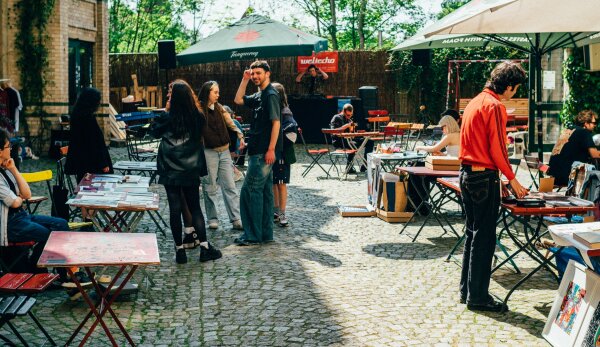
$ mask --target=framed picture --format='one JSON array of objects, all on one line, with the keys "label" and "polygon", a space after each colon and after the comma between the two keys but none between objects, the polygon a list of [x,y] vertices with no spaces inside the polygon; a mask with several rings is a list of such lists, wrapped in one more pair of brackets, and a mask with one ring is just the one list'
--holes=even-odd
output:
[{"label": "framed picture", "polygon": [[[589,307],[586,313],[580,330],[575,342],[576,346],[600,346],[600,284],[589,297]],[[596,282],[600,281],[600,276],[594,272],[588,269],[587,274],[588,278],[595,278]]]},{"label": "framed picture", "polygon": [[560,285],[554,302],[544,329],[542,335],[548,342],[554,346],[574,346],[580,330],[585,320],[587,311],[590,305],[590,299],[598,282],[598,276],[596,276],[583,265],[571,260],[570,260]]}]

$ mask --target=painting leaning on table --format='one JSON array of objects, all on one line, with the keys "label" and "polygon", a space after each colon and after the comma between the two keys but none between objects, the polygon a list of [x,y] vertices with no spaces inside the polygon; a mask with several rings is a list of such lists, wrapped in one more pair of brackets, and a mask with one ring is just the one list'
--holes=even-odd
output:
[{"label": "painting leaning on table", "polygon": [[575,321],[581,305],[586,294],[586,290],[571,281],[562,302],[561,307],[556,317],[555,322],[566,334],[571,334],[573,327]]}]

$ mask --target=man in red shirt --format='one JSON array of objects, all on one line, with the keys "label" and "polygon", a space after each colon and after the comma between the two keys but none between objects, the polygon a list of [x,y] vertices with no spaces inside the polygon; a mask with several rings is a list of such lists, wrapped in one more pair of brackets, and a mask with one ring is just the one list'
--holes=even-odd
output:
[{"label": "man in red shirt", "polygon": [[[495,300],[488,292],[491,274],[491,265],[496,243],[496,223],[499,211],[501,195],[500,173],[507,178],[515,196],[521,198],[527,194],[527,190],[517,181],[508,160],[506,141],[506,126],[507,116],[506,109],[500,100],[508,100],[513,97],[521,83],[525,81],[526,73],[518,63],[502,62],[495,67],[482,92],[468,103],[464,111],[462,122],[459,158],[461,162],[460,184],[463,203],[466,214],[466,232],[460,286],[461,303],[466,303],[469,310],[500,312],[509,309],[504,304]],[[502,188],[504,194],[506,188]]]}]

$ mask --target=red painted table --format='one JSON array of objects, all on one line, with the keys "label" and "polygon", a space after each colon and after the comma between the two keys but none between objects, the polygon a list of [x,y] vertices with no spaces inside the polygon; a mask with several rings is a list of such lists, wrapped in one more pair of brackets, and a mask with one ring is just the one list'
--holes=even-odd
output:
[{"label": "red painted table", "polygon": [[[155,234],[69,232],[53,231],[50,235],[38,262],[38,267],[65,267],[90,309],[88,313],[65,344],[70,345],[92,315],[96,318],[78,346],[84,345],[99,323],[113,346],[118,346],[104,320],[104,316],[108,312],[126,338],[130,345],[134,345],[133,341],[111,307],[113,303],[139,266],[160,264],[159,252]],[[106,289],[102,290],[91,272],[91,266],[109,266],[118,267],[118,271]],[[71,267],[83,267],[90,278],[95,289],[101,297],[95,304],[91,299],[73,272]],[[124,278],[121,282],[111,294],[112,290],[118,278]]]}]

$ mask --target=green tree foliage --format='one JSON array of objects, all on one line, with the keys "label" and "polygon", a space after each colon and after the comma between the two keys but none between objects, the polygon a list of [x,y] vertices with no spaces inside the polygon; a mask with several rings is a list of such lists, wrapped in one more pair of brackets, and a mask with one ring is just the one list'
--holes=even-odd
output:
[{"label": "green tree foliage", "polygon": [[585,70],[583,58],[583,49],[574,49],[572,55],[563,62],[563,76],[569,85],[570,91],[569,95],[565,99],[561,113],[561,121],[567,125],[572,123],[576,115],[581,111],[586,109],[590,109],[596,112],[600,112],[600,97],[598,93],[600,89],[600,73],[596,72],[590,72]]},{"label": "green tree foliage", "polygon": [[[206,19],[206,14],[203,10],[205,1],[199,0],[109,0],[109,52],[114,53],[122,53],[157,52],[157,41],[161,39],[168,39],[175,40],[177,51],[185,49],[199,38],[198,29]],[[182,21],[183,14],[191,15],[193,19],[192,28],[187,28]]]},{"label": "green tree foliage", "polygon": [[[502,46],[483,48],[469,48],[437,49],[432,51],[432,60],[429,67],[412,66],[412,51],[402,51],[394,52],[390,57],[389,68],[397,72],[398,90],[405,92],[415,91],[415,87],[422,90],[420,102],[428,107],[430,114],[438,114],[445,109],[448,84],[450,82],[453,90],[456,76],[454,72],[448,82],[448,61],[454,60],[515,59],[527,59],[526,55],[522,52]],[[485,83],[496,63],[473,62],[473,63],[460,63],[460,95],[463,99],[472,97],[482,90]],[[521,87],[515,97],[527,97],[527,85]],[[453,100],[454,96],[450,94],[449,107],[455,107]],[[529,67],[524,63],[524,69]]]},{"label": "green tree foliage", "polygon": [[425,22],[426,17],[422,9],[411,0],[294,0],[295,4],[299,6],[304,12],[314,18],[316,30],[309,30],[320,36],[328,36],[330,49],[335,50],[378,49],[379,45],[379,32],[381,31],[383,49],[388,49],[394,46],[399,36],[411,36]]}]

